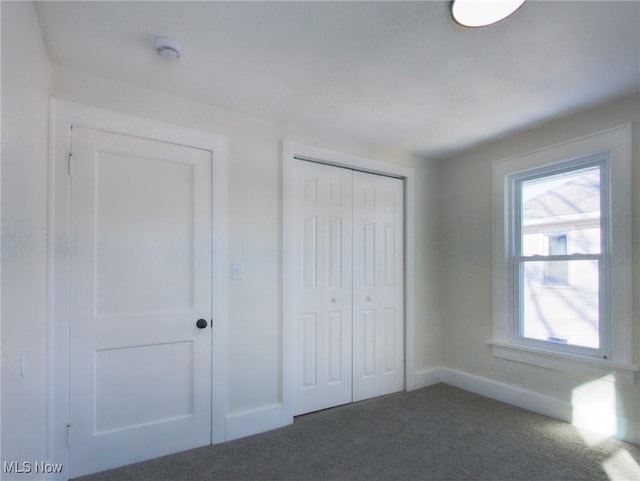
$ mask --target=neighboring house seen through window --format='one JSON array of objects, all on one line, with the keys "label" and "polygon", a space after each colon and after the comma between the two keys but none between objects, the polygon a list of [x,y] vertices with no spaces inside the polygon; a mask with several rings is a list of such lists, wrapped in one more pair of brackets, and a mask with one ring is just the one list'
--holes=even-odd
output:
[{"label": "neighboring house seen through window", "polygon": [[[607,293],[599,288],[607,276],[607,264],[602,244],[607,244],[608,232],[601,225],[601,210],[608,210],[606,184],[601,182],[607,170],[607,156],[599,155],[543,167],[512,175],[510,179],[515,204],[511,219],[513,236],[510,240],[512,256],[513,279],[518,284],[513,301],[518,310],[518,331],[523,339],[564,344],[598,349],[604,336],[600,313],[601,297]],[[549,230],[566,233],[560,234],[548,234]]]},{"label": "neighboring house seen through window", "polygon": [[[551,261],[544,264],[544,284],[550,286],[554,285],[561,286],[569,286],[569,267],[567,262],[559,261]],[[547,255],[567,255],[567,234],[563,234],[559,235],[547,235]]]}]

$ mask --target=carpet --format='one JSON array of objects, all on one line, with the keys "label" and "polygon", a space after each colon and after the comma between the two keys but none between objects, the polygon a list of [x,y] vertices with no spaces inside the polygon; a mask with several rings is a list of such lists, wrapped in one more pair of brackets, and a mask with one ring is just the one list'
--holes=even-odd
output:
[{"label": "carpet", "polygon": [[203,447],[79,478],[76,481],[141,481],[288,480],[486,480],[495,481],[542,480],[627,481],[640,480],[640,447],[609,438],[595,437],[568,424],[444,384],[438,384],[416,391],[399,393],[297,417],[293,425],[257,435],[221,444]]}]

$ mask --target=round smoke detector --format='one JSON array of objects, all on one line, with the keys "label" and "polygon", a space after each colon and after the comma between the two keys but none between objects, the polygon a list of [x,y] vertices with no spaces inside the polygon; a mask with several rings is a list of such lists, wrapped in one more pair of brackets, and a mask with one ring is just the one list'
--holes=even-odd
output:
[{"label": "round smoke detector", "polygon": [[172,38],[168,37],[158,37],[155,39],[154,46],[155,50],[163,59],[171,61],[177,60],[181,56],[182,52],[182,47],[180,43],[176,40]]}]

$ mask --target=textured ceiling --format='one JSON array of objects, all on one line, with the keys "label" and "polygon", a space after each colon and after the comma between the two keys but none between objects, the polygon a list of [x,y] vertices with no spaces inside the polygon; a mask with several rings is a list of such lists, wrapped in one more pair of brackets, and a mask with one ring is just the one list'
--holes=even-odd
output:
[{"label": "textured ceiling", "polygon": [[[491,27],[476,29],[464,28],[451,21],[449,2],[72,2],[45,1],[36,4],[45,41],[53,64],[117,79],[260,116],[320,126],[341,131],[358,141],[406,150],[441,159],[480,143],[569,113],[640,91],[640,1],[528,1],[514,16]],[[183,57],[175,63],[166,62],[152,51],[153,39],[159,35],[173,36],[183,42]]]}]

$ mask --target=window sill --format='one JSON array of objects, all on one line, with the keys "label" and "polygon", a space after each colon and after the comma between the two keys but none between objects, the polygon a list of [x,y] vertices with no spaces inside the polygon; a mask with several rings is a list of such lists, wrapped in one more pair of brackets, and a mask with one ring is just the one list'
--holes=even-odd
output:
[{"label": "window sill", "polygon": [[504,359],[556,370],[597,377],[610,380],[624,385],[634,385],[635,373],[640,370],[640,367],[636,365],[592,358],[570,354],[563,354],[552,351],[495,340],[490,340],[486,342],[491,346],[493,356]]}]

